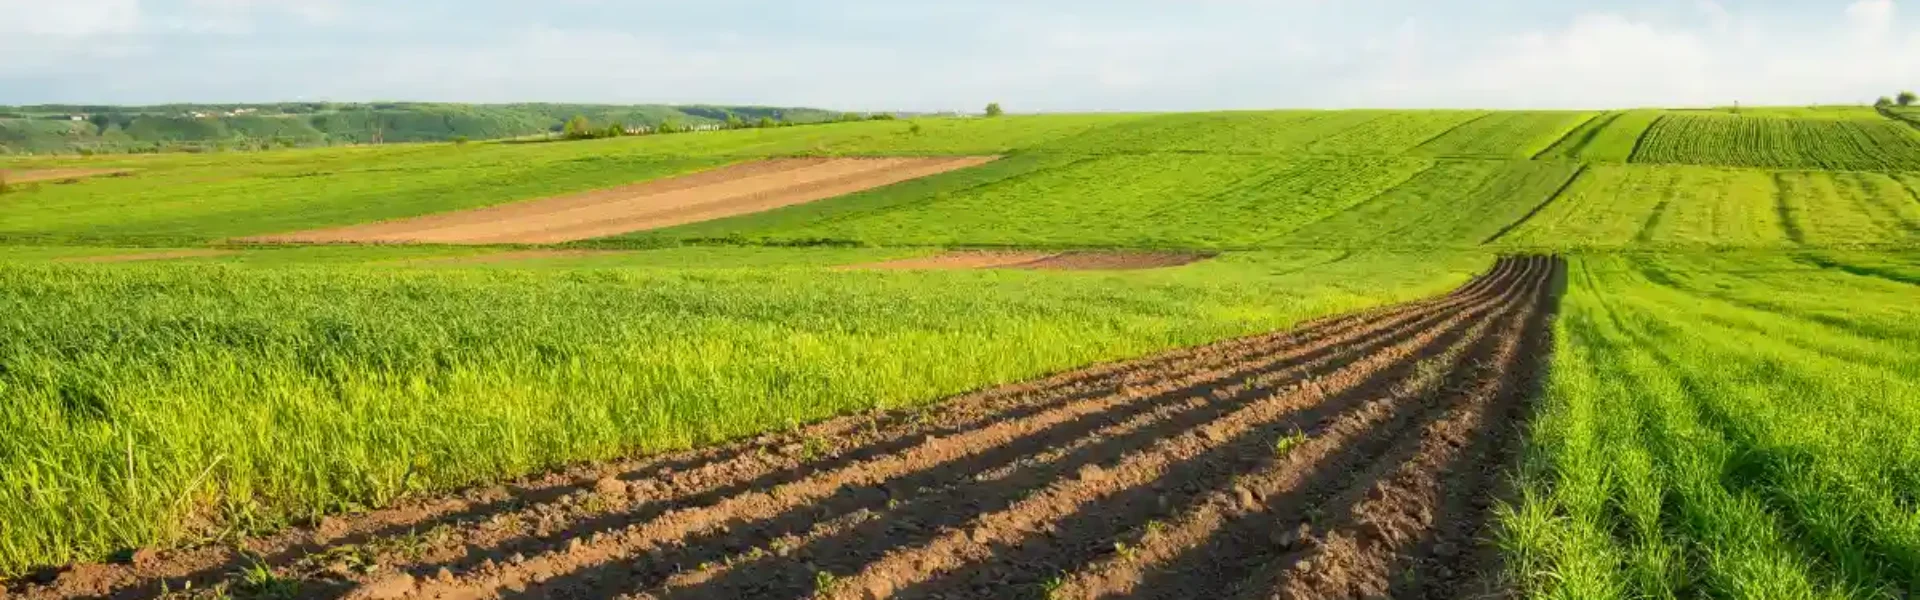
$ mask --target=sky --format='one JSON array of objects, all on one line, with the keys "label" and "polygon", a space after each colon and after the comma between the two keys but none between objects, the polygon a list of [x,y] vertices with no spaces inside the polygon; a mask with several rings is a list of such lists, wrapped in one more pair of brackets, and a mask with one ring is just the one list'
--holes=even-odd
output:
[{"label": "sky", "polygon": [[993,100],[1016,112],[1385,107],[1596,108],[1663,106],[1858,104],[1920,85],[1920,0],[944,0],[816,0],[805,2],[694,0],[0,0],[0,104],[333,101],[691,103],[807,106],[842,110],[975,110]]}]

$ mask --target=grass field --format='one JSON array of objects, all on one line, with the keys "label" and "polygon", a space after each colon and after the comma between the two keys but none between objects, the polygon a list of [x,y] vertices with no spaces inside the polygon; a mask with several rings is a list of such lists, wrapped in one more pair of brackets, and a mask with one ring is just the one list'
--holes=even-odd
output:
[{"label": "grass field", "polygon": [[[0,419],[0,513],[10,525],[0,539],[0,566],[7,570],[93,557],[121,548],[187,540],[209,526],[274,527],[294,518],[389,502],[400,496],[496,479],[562,463],[701,444],[861,409],[922,403],[953,393],[1091,362],[1267,330],[1308,318],[1434,294],[1487,265],[1485,255],[1413,256],[1324,252],[1232,255],[1181,269],[1121,275],[1000,272],[878,273],[766,268],[795,261],[784,251],[673,250],[651,263],[732,261],[733,270],[435,269],[408,271],[342,266],[295,269],[224,266],[0,265],[0,385],[11,406]],[[842,250],[834,260],[877,258]]]},{"label": "grass field", "polygon": [[[1920,130],[1860,106],[1596,111],[1306,110],[909,119],[575,142],[428,144],[223,154],[6,159],[4,169],[131,169],[131,176],[22,184],[1,197],[0,294],[0,576],[148,548],[221,541],[578,463],[716,444],[881,408],[927,405],[968,390],[1291,326],[1303,320],[1422,298],[1425,302],[1277,337],[1156,357],[1128,374],[1048,382],[1035,405],[954,430],[950,447],[911,427],[885,443],[926,443],[925,455],[872,449],[855,432],[831,439],[852,454],[750,455],[708,464],[748,470],[795,460],[779,486],[746,476],[727,494],[686,487],[670,506],[736,524],[732,492],[830,495],[737,523],[736,538],[666,535],[661,564],[703,565],[647,581],[664,587],[797,576],[796,589],[831,596],[833,579],[885,580],[867,564],[962,557],[996,568],[955,574],[1064,593],[1181,582],[1219,593],[1273,590],[1299,560],[1382,578],[1382,590],[1468,593],[1455,582],[1418,588],[1441,544],[1475,545],[1497,520],[1501,559],[1530,597],[1898,597],[1919,591],[1919,443],[1920,337],[1913,300],[1920,277]],[[615,187],[770,157],[989,155],[996,161],[815,202],[548,247],[230,245],[229,238],[367,223]],[[1156,250],[1203,261],[1168,269],[1090,271],[841,269],[969,249],[1077,253],[1081,265],[1115,270],[1111,255]],[[923,528],[875,547],[853,541],[862,513]],[[879,502],[858,492],[890,486],[838,470],[898,459],[902,482]],[[1556,259],[1511,257],[1454,295],[1439,295],[1518,253],[1569,255],[1570,283],[1554,322]],[[1495,520],[1471,509],[1495,497],[1504,468],[1518,469],[1521,492]],[[482,550],[471,557],[568,555],[569,529],[515,551]],[[1073,544],[1016,544],[1040,530],[1076,532]],[[1040,419],[1125,400],[1132,411]],[[801,556],[767,559],[770,538],[800,544]],[[516,505],[546,529],[551,503]],[[1247,515],[1311,515],[1309,529]],[[414,556],[414,576],[436,576],[436,564]],[[904,464],[966,449],[950,463]],[[1186,491],[1155,497],[1155,481]],[[259,566],[286,577],[304,566]],[[1547,389],[1529,396],[1534,368]]]},{"label": "grass field", "polygon": [[[1506,516],[1505,546],[1533,596],[1556,598],[1649,597],[1851,598],[1900,597],[1920,588],[1920,520],[1913,509],[1920,470],[1920,367],[1912,283],[1812,266],[1789,255],[1585,255],[1576,260],[1557,333],[1555,368],[1521,471],[1522,499]],[[1833,262],[1888,260],[1877,255],[1832,256]]]},{"label": "grass field", "polygon": [[[1564,248],[1584,247],[1777,246],[1792,242],[1777,205],[1781,194],[1767,172],[1704,167],[1632,165],[1593,165],[1549,205],[1499,241],[1507,245]],[[1833,219],[1842,215],[1808,214],[1808,218]]]}]

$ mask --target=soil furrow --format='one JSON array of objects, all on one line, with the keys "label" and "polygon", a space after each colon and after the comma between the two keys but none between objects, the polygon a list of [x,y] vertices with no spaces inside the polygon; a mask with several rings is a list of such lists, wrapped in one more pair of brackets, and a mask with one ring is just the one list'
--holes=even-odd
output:
[{"label": "soil furrow", "polygon": [[[1045,589],[1072,597],[1116,593],[1183,596],[1244,581],[1271,591],[1294,580],[1258,578],[1261,567],[1278,574],[1320,547],[1280,549],[1246,542],[1273,536],[1279,512],[1313,509],[1333,516],[1337,533],[1393,517],[1411,536],[1383,551],[1352,552],[1355,568],[1386,564],[1430,574],[1434,555],[1471,544],[1485,523],[1484,503],[1511,443],[1504,431],[1523,414],[1529,388],[1510,376],[1529,370],[1544,319],[1526,317],[1555,261],[1507,259],[1443,297],[1307,323],[1300,328],[1103,365],[959,396],[927,408],[846,417],[732,444],[650,458],[576,468],[442,499],[323,521],[313,527],[232,545],[134,554],[125,564],[76,566],[11,588],[25,598],[152,597],[190,587],[202,595],[270,595],[283,598],[388,597],[797,597],[813,594],[996,597]],[[1377,479],[1420,507],[1346,497]],[[1455,362],[1490,355],[1490,340],[1500,340],[1513,360],[1483,369]],[[1197,577],[1189,565],[1231,564],[1236,577]],[[1519,344],[1510,343],[1517,321],[1534,323]],[[1473,413],[1445,413],[1438,404],[1470,406]],[[1475,382],[1464,392],[1438,382]]]},{"label": "soil furrow", "polygon": [[[1223,571],[1244,570],[1240,563],[1277,547],[1283,550],[1301,536],[1296,524],[1311,515],[1309,503],[1325,488],[1353,478],[1356,465],[1378,459],[1397,435],[1427,413],[1419,408],[1439,393],[1443,378],[1493,339],[1474,332],[1471,350],[1465,341],[1424,365],[1412,366],[1413,374],[1392,394],[1371,402],[1366,409],[1346,414],[1312,429],[1277,437],[1287,442],[1276,443],[1271,454],[1259,457],[1261,465],[1236,481],[1234,489],[1245,497],[1216,492],[1167,522],[1154,521],[1123,536],[1132,541],[1126,549],[1062,580],[1057,592],[1066,597],[1096,597],[1114,595],[1147,595],[1144,588],[1181,595],[1202,592],[1207,585],[1234,580]],[[1495,314],[1474,324],[1482,331],[1501,317]]]},{"label": "soil furrow", "polygon": [[[950,438],[933,440],[904,451],[764,492],[752,491],[703,507],[668,514],[655,521],[634,525],[639,531],[659,531],[663,537],[629,537],[607,541],[607,561],[640,552],[656,553],[662,539],[684,543],[689,536],[707,537],[742,527],[756,527],[768,521],[791,521],[795,514],[828,520],[860,505],[848,497],[863,497],[868,506],[886,503],[904,488],[911,489],[977,473],[1093,432],[1095,425],[1146,410],[1151,404],[1202,395],[1258,396],[1273,382],[1300,379],[1312,368],[1322,368],[1360,356],[1373,348],[1363,345],[1346,352],[1309,354],[1314,362],[1282,372],[1258,371],[1223,386],[1214,381],[1205,387],[1159,384],[1152,388],[1135,388],[1127,394],[1078,401],[1020,421],[1000,422]],[[577,548],[565,555],[533,557],[529,569],[482,570],[481,580],[493,585],[511,587],[546,579],[542,573],[563,572],[550,563],[564,563],[572,569],[591,568],[594,563],[579,560]],[[1398,337],[1429,327],[1429,322],[1404,326],[1376,344],[1409,344]],[[996,433],[1001,428],[1032,428],[1033,433]],[[587,573],[595,578],[628,576],[599,571]],[[862,493],[859,488],[884,487],[885,494]],[[780,537],[762,532],[759,541]],[[730,541],[737,549],[745,550],[748,545]],[[563,579],[569,584],[580,578]],[[1435,315],[1431,318],[1458,318]]]},{"label": "soil furrow", "polygon": [[[1430,328],[1411,341],[1372,353],[1323,378],[1307,378],[1300,388],[1242,408],[1208,426],[1160,441],[1148,452],[1137,454],[1102,470],[1096,477],[1064,481],[1003,511],[978,517],[962,531],[951,532],[928,544],[895,552],[865,567],[857,576],[829,591],[850,596],[888,596],[900,589],[915,593],[938,591],[945,595],[987,592],[1006,584],[1010,569],[1031,569],[1032,563],[999,563],[994,582],[973,582],[970,588],[958,590],[939,587],[939,581],[953,582],[948,574],[969,564],[990,561],[1013,547],[1073,534],[1056,528],[1056,522],[1084,510],[1099,510],[1090,504],[1165,477],[1169,468],[1188,463],[1232,462],[1254,446],[1268,442],[1261,434],[1266,428],[1302,427],[1367,396],[1372,386],[1390,384],[1393,366],[1405,364],[1408,359],[1434,350],[1443,336],[1464,334],[1456,327],[1473,319],[1476,313],[1461,313],[1445,326]],[[1322,410],[1296,414],[1317,406]]]}]

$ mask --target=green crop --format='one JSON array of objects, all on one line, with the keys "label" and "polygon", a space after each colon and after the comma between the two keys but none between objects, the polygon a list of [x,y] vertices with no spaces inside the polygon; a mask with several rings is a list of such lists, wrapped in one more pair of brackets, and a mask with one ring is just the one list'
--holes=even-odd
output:
[{"label": "green crop", "polygon": [[1596,118],[1596,113],[1576,112],[1546,112],[1504,111],[1490,114],[1462,125],[1419,146],[1412,153],[1450,157],[1510,158],[1530,158],[1540,153],[1566,136],[1575,129]]},{"label": "green crop", "polygon": [[1631,158],[1636,147],[1651,124],[1663,113],[1654,109],[1610,112],[1585,123],[1540,155],[1540,158],[1573,159],[1596,162],[1625,163]]},{"label": "green crop", "polygon": [[[1920,477],[1920,315],[1912,283],[1821,267],[1789,255],[1578,256],[1556,332],[1554,366],[1544,403],[1531,425],[1518,502],[1504,511],[1502,540],[1513,572],[1530,596],[1552,598],[1899,598],[1920,588],[1920,517],[1913,505]],[[1866,260],[1914,263],[1912,254]]]},{"label": "green crop", "polygon": [[1317,222],[1301,230],[1275,240],[1278,245],[1360,248],[1429,246],[1470,247],[1480,245],[1552,198],[1579,171],[1576,163],[1541,161],[1444,161],[1400,185],[1350,209]]},{"label": "green crop", "polygon": [[1920,170],[1920,130],[1887,120],[1756,118],[1698,113],[1670,113],[1654,123],[1632,158],[1633,162],[1702,164],[1731,166],[1863,170]]}]

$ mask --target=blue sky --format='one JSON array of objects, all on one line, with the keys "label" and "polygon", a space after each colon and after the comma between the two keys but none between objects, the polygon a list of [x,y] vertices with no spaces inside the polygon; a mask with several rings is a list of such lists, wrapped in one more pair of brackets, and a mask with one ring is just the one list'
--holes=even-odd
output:
[{"label": "blue sky", "polygon": [[1455,107],[1548,108],[1762,104],[1858,103],[1920,84],[1920,0],[1669,1],[1413,0],[817,0],[810,2],[600,0],[0,0],[0,104],[63,102],[124,103],[338,100],[653,102],[800,105],[852,110],[972,110],[996,100],[1016,111],[1182,110],[1299,107]]}]

